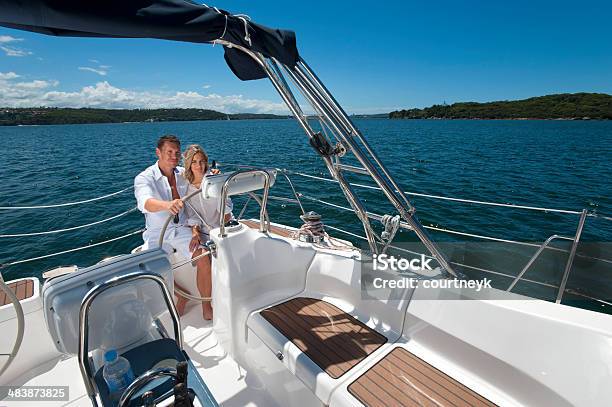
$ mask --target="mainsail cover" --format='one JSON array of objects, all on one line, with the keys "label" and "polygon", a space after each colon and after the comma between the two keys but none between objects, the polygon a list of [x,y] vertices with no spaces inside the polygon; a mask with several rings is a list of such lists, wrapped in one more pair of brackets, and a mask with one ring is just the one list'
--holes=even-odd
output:
[{"label": "mainsail cover", "polygon": [[[57,36],[136,38],[150,38],[199,43],[207,43],[221,39],[277,59],[283,64],[294,67],[299,58],[296,43],[295,32],[287,30],[274,29],[249,21],[247,17],[231,14],[226,11],[184,0],[0,0],[0,26]],[[243,53],[236,50],[225,48],[225,59],[234,73],[242,80],[260,79],[267,76],[257,63]]]}]

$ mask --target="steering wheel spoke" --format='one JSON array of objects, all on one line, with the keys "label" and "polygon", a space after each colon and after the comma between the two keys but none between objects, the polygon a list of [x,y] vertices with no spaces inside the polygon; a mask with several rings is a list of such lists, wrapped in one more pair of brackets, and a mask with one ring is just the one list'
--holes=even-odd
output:
[{"label": "steering wheel spoke", "polygon": [[154,380],[161,377],[173,377],[176,383],[178,380],[177,370],[173,368],[155,368],[147,371],[139,376],[128,386],[119,399],[118,407],[127,407],[133,396],[144,386]]},{"label": "steering wheel spoke", "polygon": [[9,354],[3,354],[3,356],[8,356],[8,358],[0,369],[0,376],[7,370],[14,360],[21,346],[23,340],[25,325],[24,313],[20,302],[13,291],[8,286],[0,275],[0,291],[3,291],[11,301],[16,313],[17,321],[17,335],[11,351]]}]

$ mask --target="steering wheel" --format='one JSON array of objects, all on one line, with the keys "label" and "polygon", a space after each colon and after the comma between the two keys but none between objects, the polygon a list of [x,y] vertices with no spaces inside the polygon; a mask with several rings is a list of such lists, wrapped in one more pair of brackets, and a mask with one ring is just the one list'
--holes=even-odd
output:
[{"label": "steering wheel", "polygon": [[19,300],[10,288],[6,284],[0,275],[0,290],[4,291],[7,296],[11,299],[12,304],[15,309],[16,313],[18,326],[17,331],[17,335],[14,343],[13,348],[10,354],[8,354],[8,359],[0,369],[0,376],[5,372],[14,360],[19,350],[22,343],[24,332],[25,325],[24,316],[23,310]]},{"label": "steering wheel", "polygon": [[[160,248],[163,247],[163,244],[165,233],[169,224],[174,218],[175,215],[171,214],[167,217],[167,218],[162,228],[161,229],[160,235],[158,239],[158,245]],[[201,188],[187,195],[186,197],[180,199],[184,202],[186,202],[189,200],[194,196],[200,193],[201,192]]]},{"label": "steering wheel", "polygon": [[126,389],[121,396],[118,403],[118,407],[124,407],[128,406],[134,394],[144,386],[153,380],[165,376],[172,377],[178,382],[178,376],[176,368],[158,368],[149,370],[136,378]]},{"label": "steering wheel", "polygon": [[[174,217],[175,215],[170,214],[167,218],[161,230],[160,235],[158,239],[158,245],[161,249],[163,247],[164,237],[168,226]],[[189,294],[184,292],[176,287],[173,289],[178,292],[181,296],[197,301],[210,301],[210,297],[200,297]],[[181,198],[183,202],[187,202],[190,199],[201,192],[201,188],[200,188],[183,198]]]}]

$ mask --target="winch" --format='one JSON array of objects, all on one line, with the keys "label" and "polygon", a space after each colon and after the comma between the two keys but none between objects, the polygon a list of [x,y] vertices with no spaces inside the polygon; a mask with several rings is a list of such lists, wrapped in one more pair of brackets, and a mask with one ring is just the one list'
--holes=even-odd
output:
[{"label": "winch", "polygon": [[297,239],[300,241],[310,243],[319,243],[323,242],[326,232],[325,234],[324,226],[321,220],[321,215],[313,211],[310,211],[300,216],[300,217],[304,223],[298,231],[297,235]]}]

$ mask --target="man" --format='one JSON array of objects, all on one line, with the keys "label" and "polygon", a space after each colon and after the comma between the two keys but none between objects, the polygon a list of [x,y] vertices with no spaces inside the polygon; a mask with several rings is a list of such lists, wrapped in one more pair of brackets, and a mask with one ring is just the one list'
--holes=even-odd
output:
[{"label": "man", "polygon": [[[175,216],[169,224],[164,236],[164,249],[175,251],[182,258],[187,259],[191,258],[189,244],[192,238],[192,229],[187,223],[187,218],[183,209],[184,205],[181,199],[186,193],[188,186],[186,179],[182,176],[183,168],[178,167],[181,152],[179,139],[173,135],[163,135],[157,142],[156,154],[158,161],[135,177],[134,184],[135,194],[138,209],[145,215],[146,229],[143,234],[144,250],[158,246],[158,241],[163,225],[170,214]],[[177,303],[179,314],[183,313],[187,300],[179,295]]]}]

